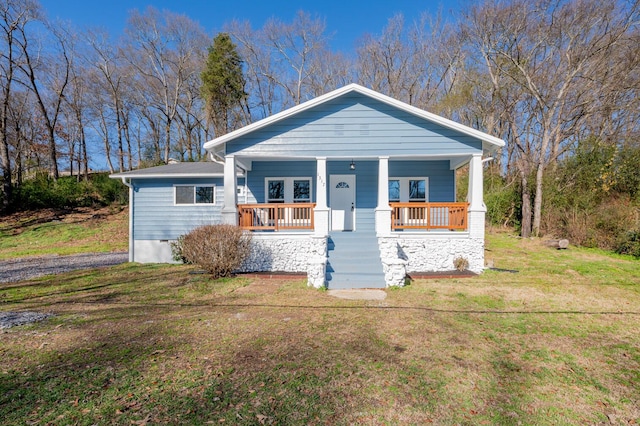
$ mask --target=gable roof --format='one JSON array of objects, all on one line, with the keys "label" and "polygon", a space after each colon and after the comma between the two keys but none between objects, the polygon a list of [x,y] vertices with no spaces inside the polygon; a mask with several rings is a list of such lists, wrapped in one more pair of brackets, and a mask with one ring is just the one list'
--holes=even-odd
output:
[{"label": "gable roof", "polygon": [[224,165],[209,161],[204,162],[184,162],[153,167],[119,173],[111,174],[110,178],[188,178],[211,177],[223,177],[224,173]]},{"label": "gable roof", "polygon": [[354,83],[353,83],[276,114],[258,121],[209,141],[204,144],[205,150],[212,152],[218,147],[230,141],[266,127],[302,112],[352,92],[356,92],[394,107],[423,119],[457,131],[461,133],[478,139],[489,144],[492,150],[505,146],[504,140],[429,112],[410,105]]}]

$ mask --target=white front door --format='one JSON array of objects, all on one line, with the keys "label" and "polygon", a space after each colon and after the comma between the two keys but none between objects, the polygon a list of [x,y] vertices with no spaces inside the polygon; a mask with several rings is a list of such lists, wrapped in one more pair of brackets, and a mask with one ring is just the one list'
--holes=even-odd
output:
[{"label": "white front door", "polygon": [[331,229],[335,231],[350,231],[354,230],[355,216],[355,186],[356,180],[355,175],[330,175],[330,200],[329,200],[331,211]]}]

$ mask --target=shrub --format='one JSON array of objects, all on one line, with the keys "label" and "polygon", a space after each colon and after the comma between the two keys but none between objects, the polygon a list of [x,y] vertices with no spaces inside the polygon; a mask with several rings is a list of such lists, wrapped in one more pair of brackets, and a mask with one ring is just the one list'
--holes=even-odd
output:
[{"label": "shrub", "polygon": [[81,207],[104,206],[114,203],[124,204],[128,203],[128,188],[118,180],[110,179],[108,173],[99,173],[91,174],[89,180],[80,179],[76,176],[64,176],[55,181],[47,175],[41,173],[30,179],[26,180],[19,186],[15,187],[11,202],[15,209],[23,210],[45,208],[72,208]]},{"label": "shrub", "polygon": [[467,259],[463,257],[458,257],[454,259],[453,263],[456,270],[460,271],[464,271],[468,269],[469,267],[469,263]]},{"label": "shrub", "polygon": [[215,279],[229,276],[240,267],[242,263],[249,255],[251,246],[251,235],[242,231],[239,227],[231,225],[206,225],[197,228],[185,235],[181,243],[181,256],[189,263],[196,264],[209,273]]},{"label": "shrub", "polygon": [[618,244],[616,248],[616,252],[620,254],[626,254],[631,255],[637,258],[640,258],[640,230],[636,230],[627,232]]}]

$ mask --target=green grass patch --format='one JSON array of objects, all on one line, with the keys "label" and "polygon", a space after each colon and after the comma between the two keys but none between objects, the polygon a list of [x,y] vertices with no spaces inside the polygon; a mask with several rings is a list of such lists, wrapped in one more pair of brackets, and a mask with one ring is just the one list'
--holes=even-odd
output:
[{"label": "green grass patch", "polygon": [[93,252],[107,252],[128,250],[128,217],[126,209],[117,205],[99,210],[91,209],[68,210],[55,212],[49,211],[37,211],[17,214],[4,220],[0,227],[0,260],[30,256],[63,255]]}]

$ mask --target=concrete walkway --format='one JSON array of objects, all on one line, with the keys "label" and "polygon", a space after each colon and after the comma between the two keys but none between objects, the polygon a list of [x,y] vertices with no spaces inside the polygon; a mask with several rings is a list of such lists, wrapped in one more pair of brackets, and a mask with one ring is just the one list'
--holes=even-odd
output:
[{"label": "concrete walkway", "polygon": [[343,299],[356,300],[384,300],[386,297],[386,293],[384,290],[376,289],[339,289],[337,290],[328,290],[328,294],[331,296]]}]

